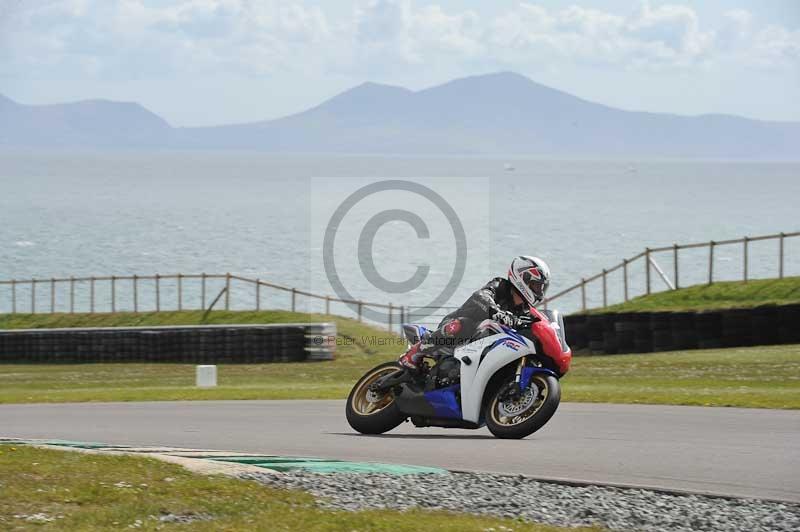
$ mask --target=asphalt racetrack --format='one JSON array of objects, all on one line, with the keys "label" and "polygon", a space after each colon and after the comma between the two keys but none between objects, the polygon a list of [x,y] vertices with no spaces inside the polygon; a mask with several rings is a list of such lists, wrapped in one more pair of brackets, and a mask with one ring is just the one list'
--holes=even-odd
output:
[{"label": "asphalt racetrack", "polygon": [[432,428],[416,429],[409,422],[382,436],[365,436],[355,433],[345,421],[343,401],[224,401],[0,405],[0,437],[60,439],[131,445],[158,445],[238,451],[272,455],[306,456],[433,466],[451,469],[523,474],[542,479],[572,480],[800,502],[800,411],[695,407],[563,403],[550,423],[529,438],[517,441],[495,439],[485,428],[476,431]]}]

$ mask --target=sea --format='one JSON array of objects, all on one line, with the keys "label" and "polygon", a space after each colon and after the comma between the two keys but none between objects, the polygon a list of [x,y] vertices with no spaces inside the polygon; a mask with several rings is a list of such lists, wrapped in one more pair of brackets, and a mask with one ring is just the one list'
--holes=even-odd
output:
[{"label": "sea", "polygon": [[[342,299],[442,309],[457,305],[492,277],[505,275],[511,259],[523,253],[543,257],[552,270],[552,295],[652,247],[800,231],[800,163],[640,160],[576,160],[297,155],[226,152],[82,152],[0,151],[0,280],[69,277],[228,273]],[[773,277],[778,273],[778,240],[749,243],[747,272],[750,278]],[[714,248],[714,280],[741,280],[744,267],[742,244]],[[708,281],[708,249],[682,250],[678,261],[681,286]],[[38,284],[32,297],[37,310],[68,311],[67,284],[58,283],[52,296],[48,283]],[[223,281],[210,282],[203,302],[197,280],[185,280],[181,308],[207,307]],[[652,255],[667,280],[652,272],[651,290],[664,290],[675,279],[672,251]],[[230,292],[229,306],[243,309],[255,306],[254,284],[236,281]],[[784,245],[784,275],[800,275],[800,238],[786,238]],[[259,294],[261,308],[290,308],[291,293],[264,288]],[[644,292],[644,264],[641,259],[629,266],[629,298]],[[621,269],[607,275],[606,304],[624,299]],[[549,304],[570,313],[582,307],[580,290],[575,290]],[[115,286],[115,310],[133,308],[130,283]],[[32,303],[29,285],[15,286],[17,312],[29,311]],[[295,294],[296,310],[321,311],[325,301]],[[587,306],[603,305],[601,281],[587,285]],[[176,285],[164,280],[161,307],[176,307]],[[0,283],[0,313],[12,310],[11,285]],[[139,308],[153,306],[153,284],[142,281]],[[96,283],[97,310],[110,305],[109,285]],[[79,284],[72,309],[86,308],[88,295],[86,283]],[[436,321],[436,312],[418,308],[419,320]],[[353,315],[355,306],[334,304],[333,312]]]}]

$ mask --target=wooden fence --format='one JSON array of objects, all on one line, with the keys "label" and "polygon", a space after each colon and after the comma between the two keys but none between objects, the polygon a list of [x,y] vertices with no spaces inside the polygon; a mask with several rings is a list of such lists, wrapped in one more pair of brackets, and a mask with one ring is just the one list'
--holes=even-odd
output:
[{"label": "wooden fence", "polygon": [[[37,313],[116,312],[120,311],[143,312],[181,310],[243,310],[282,309],[298,311],[301,298],[307,298],[303,303],[317,302],[316,307],[303,309],[328,315],[332,314],[332,305],[338,305],[340,312],[345,304],[351,315],[360,321],[364,319],[364,308],[377,309],[386,316],[385,324],[389,330],[398,330],[406,315],[406,306],[336,298],[229,273],[223,274],[177,274],[168,275],[157,274],[150,276],[102,276],[13,280],[0,281],[0,285],[9,288],[10,313]],[[187,283],[194,281],[194,297],[187,297]],[[40,294],[43,289],[46,295],[46,304],[42,305]],[[101,288],[105,289],[106,298],[98,297]],[[233,299],[234,293],[240,297],[235,307]],[[19,292],[24,288],[27,292],[23,298]],[[235,284],[246,290],[235,291]],[[246,291],[251,293],[244,302]],[[276,293],[284,295],[276,297]]]},{"label": "wooden fence", "polygon": [[[775,259],[776,277],[783,278],[786,271],[786,239],[800,236],[800,231],[734,239],[648,248],[638,254],[623,260],[618,264],[602,271],[548,297],[539,305],[545,308],[554,301],[558,301],[564,311],[586,310],[590,308],[588,294],[590,288],[598,287],[602,296],[597,298],[599,307],[607,307],[612,302],[610,281],[616,281],[621,284],[621,296],[617,302],[626,301],[639,295],[650,294],[655,291],[654,281],[656,277],[662,281],[665,289],[672,290],[682,287],[680,263],[681,250],[708,248],[707,267],[705,278],[709,284],[715,281],[715,249],[721,246],[742,245],[741,279],[747,281],[754,278],[750,271],[751,256],[750,245],[754,242],[773,240],[778,241]],[[443,306],[435,309],[424,306],[405,306],[406,314],[412,322],[434,327],[447,314],[459,307],[451,306]],[[655,258],[658,253],[666,253],[670,255],[671,277],[660,267]],[[564,297],[577,292],[580,297],[576,305],[568,306],[564,304]],[[636,278],[633,274],[635,265],[642,268],[642,283],[636,284]],[[613,278],[614,272],[619,272],[619,278]],[[697,267],[692,270],[697,280]],[[417,319],[417,315],[424,316]]]},{"label": "wooden fence", "polygon": [[[229,273],[223,274],[177,274],[169,275],[76,277],[43,279],[0,280],[0,297],[0,308],[10,302],[10,313],[141,312],[169,310],[243,310],[280,309],[352,316],[360,321],[364,320],[364,308],[378,310],[386,318],[381,322],[390,330],[400,330],[400,323],[420,321],[434,326],[442,316],[457,307],[431,308],[341,299]],[[563,300],[565,296],[579,292],[580,300],[575,309],[587,310],[587,288],[594,283],[600,283],[602,307],[609,306],[609,280],[615,280],[611,275],[619,272],[618,282],[622,284],[622,300],[654,292],[653,278],[658,276],[669,290],[681,287],[680,254],[682,250],[707,248],[707,283],[715,281],[715,249],[722,246],[742,246],[741,280],[752,279],[749,269],[751,243],[776,239],[778,243],[775,259],[778,278],[784,278],[786,258],[785,240],[800,236],[800,231],[735,239],[649,248],[642,252],[550,296],[542,304],[545,308],[554,301]],[[644,268],[644,286],[632,282],[631,269],[642,259]],[[672,279],[661,268],[655,258],[658,253],[671,255]]]},{"label": "wooden fence", "polygon": [[[587,286],[594,282],[601,283],[602,303],[603,309],[609,305],[609,290],[608,283],[610,275],[619,271],[621,274],[618,280],[622,283],[623,300],[627,301],[632,297],[653,293],[653,278],[657,275],[669,290],[676,290],[681,287],[680,266],[680,250],[707,248],[707,284],[715,282],[715,249],[722,246],[742,245],[741,280],[746,282],[753,278],[749,272],[750,256],[750,243],[776,239],[778,243],[775,259],[779,278],[784,278],[786,260],[785,243],[786,239],[800,236],[800,231],[734,239],[686,244],[675,244],[668,246],[648,248],[610,268],[606,269],[550,296],[542,303],[545,308],[554,301],[579,290],[580,294],[580,310],[587,310]],[[631,283],[630,270],[640,259],[644,261],[644,288],[639,292],[633,293]],[[657,253],[667,253],[671,255],[672,271],[672,279],[664,272],[655,259]]]}]

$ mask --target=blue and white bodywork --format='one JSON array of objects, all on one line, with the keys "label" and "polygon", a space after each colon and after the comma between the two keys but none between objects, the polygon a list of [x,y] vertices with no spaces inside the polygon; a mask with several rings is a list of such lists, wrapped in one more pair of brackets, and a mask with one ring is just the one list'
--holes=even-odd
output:
[{"label": "blue and white bodywork", "polygon": [[365,374],[353,387],[347,400],[346,415],[351,427],[364,434],[379,434],[389,431],[409,419],[416,427],[433,427],[477,429],[485,425],[497,438],[523,438],[539,430],[555,413],[560,401],[559,379],[568,371],[571,354],[563,339],[555,336],[563,333],[563,327],[554,317],[531,308],[530,316],[520,316],[515,320],[516,330],[491,320],[482,321],[468,343],[452,349],[446,346],[435,350],[421,349],[415,345],[418,341],[433,343],[439,340],[438,335],[427,338],[429,331],[420,325],[403,325],[403,331],[412,347],[402,358],[415,356],[420,353],[435,360],[434,365],[418,360],[413,364],[405,364],[405,360],[382,363]]},{"label": "blue and white bodywork", "polygon": [[[533,342],[510,328],[490,320],[486,320],[480,324],[480,328],[489,329],[497,333],[455,349],[454,355],[460,362],[462,420],[479,423],[481,416],[484,393],[490,380],[500,369],[524,356],[536,354],[536,348]],[[552,373],[542,368],[525,368],[529,370],[536,370]]]},{"label": "blue and white bodywork", "polygon": [[[476,424],[482,423],[482,404],[487,386],[494,375],[509,364],[523,357],[536,354],[536,347],[533,341],[521,335],[513,329],[491,320],[486,320],[479,325],[479,330],[485,331],[488,335],[480,339],[456,348],[453,354],[460,364],[460,383],[420,393],[415,398],[413,392],[401,395],[399,403],[411,411],[427,410],[428,414],[437,418],[461,420]],[[413,324],[403,325],[404,334],[410,343],[415,343],[429,331],[425,327]],[[521,373],[520,386],[524,390],[535,371],[556,375],[545,368],[525,367]],[[425,406],[419,403],[424,397]]]}]

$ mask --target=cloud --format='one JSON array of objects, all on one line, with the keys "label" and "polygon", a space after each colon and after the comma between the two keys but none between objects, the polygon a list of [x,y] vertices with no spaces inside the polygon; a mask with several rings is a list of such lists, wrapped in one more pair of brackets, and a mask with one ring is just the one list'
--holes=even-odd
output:
[{"label": "cloud", "polygon": [[385,59],[391,57],[411,64],[436,61],[445,58],[452,60],[478,56],[486,51],[481,39],[483,32],[478,15],[474,12],[469,10],[457,13],[447,13],[438,5],[423,6],[418,8],[408,0],[400,1],[374,0],[355,9],[355,32],[360,57]]},{"label": "cloud", "polygon": [[242,74],[260,74],[290,69],[299,65],[297,58],[314,46],[323,50],[331,35],[327,20],[320,8],[296,3],[237,0],[181,0],[170,3],[153,3],[142,0],[70,0],[53,2],[34,2],[20,6],[6,16],[1,32],[5,33],[5,41],[0,49],[1,71],[24,70],[28,73],[63,74],[135,78],[151,76],[167,76],[186,72],[208,74],[231,72]]},{"label": "cloud", "polygon": [[588,64],[627,69],[684,69],[717,63],[733,64],[740,62],[766,69],[796,69],[800,64],[800,32],[777,25],[758,25],[750,12],[742,9],[730,10],[719,20],[703,22],[691,6],[663,4],[653,7],[646,1],[628,15],[587,7],[554,8],[524,2],[484,19],[478,13],[405,0],[359,0],[337,18],[314,4],[273,0],[176,0],[168,3],[143,0],[33,0],[4,3],[0,19],[0,76],[99,77],[106,79],[164,78],[197,75],[267,76],[284,72],[342,73],[354,77],[371,77],[370,73],[423,66],[453,70],[455,65],[501,66],[520,69],[568,63]]},{"label": "cloud", "polygon": [[572,60],[601,64],[617,64],[625,66],[671,66],[686,65],[702,60],[711,50],[714,33],[701,31],[695,11],[687,7],[664,5],[652,10],[647,3],[629,17],[593,9],[574,6],[561,10],[551,10],[538,5],[522,4],[518,8],[499,17],[495,20],[490,38],[496,43],[496,53],[503,54],[503,48],[544,58],[555,57],[559,60]]}]

